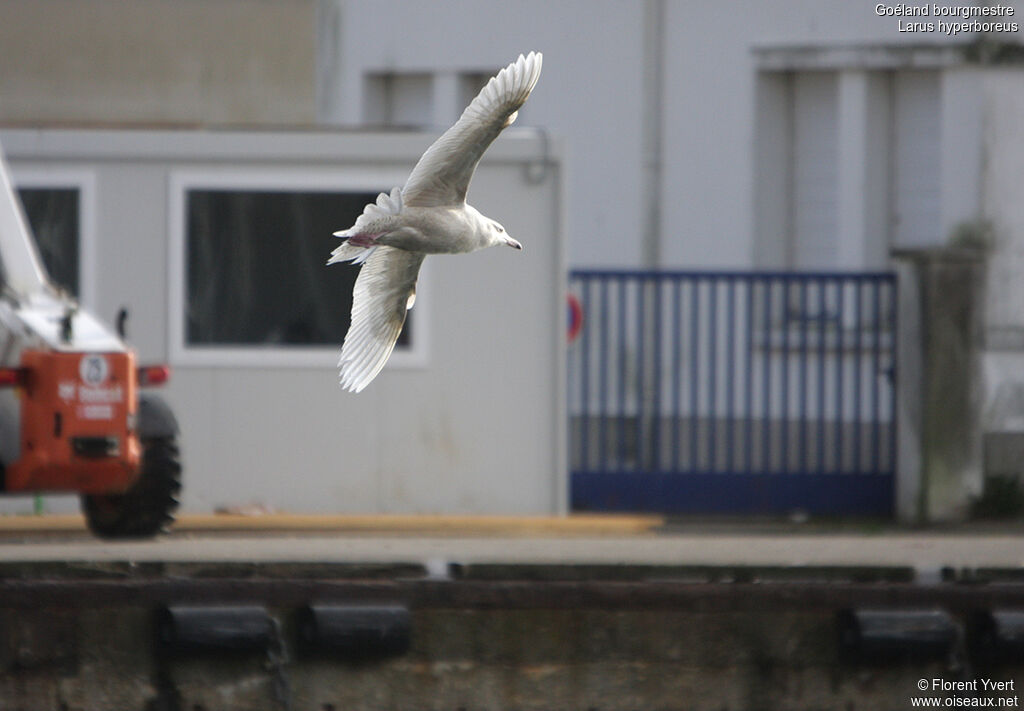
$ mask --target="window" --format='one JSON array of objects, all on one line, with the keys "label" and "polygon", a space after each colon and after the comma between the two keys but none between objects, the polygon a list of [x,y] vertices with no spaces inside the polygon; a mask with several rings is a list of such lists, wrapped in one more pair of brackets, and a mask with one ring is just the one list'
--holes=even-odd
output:
[{"label": "window", "polygon": [[39,254],[47,273],[52,281],[87,305],[94,305],[93,280],[95,271],[91,268],[93,227],[94,181],[92,174],[78,171],[46,168],[28,170],[22,169],[14,170],[12,177]]},{"label": "window", "polygon": [[40,188],[20,188],[18,192],[29,226],[34,236],[40,256],[51,279],[58,285],[73,295],[79,295],[79,191],[73,188]]},{"label": "window", "polygon": [[[353,286],[360,267],[348,264],[325,265],[328,255],[340,243],[332,233],[351,225],[369,202],[390,185],[325,187],[318,181],[275,184],[266,180],[248,184],[244,179],[225,180],[178,176],[172,189],[172,291],[171,342],[175,360],[206,365],[257,362],[262,365],[327,365],[333,362],[348,330]],[[401,364],[402,356],[422,352],[418,317],[411,311],[392,359]]]},{"label": "window", "polygon": [[374,73],[366,76],[364,87],[364,122],[368,125],[374,125],[394,127],[424,127],[430,125],[433,112],[433,92],[431,75],[423,73]]}]

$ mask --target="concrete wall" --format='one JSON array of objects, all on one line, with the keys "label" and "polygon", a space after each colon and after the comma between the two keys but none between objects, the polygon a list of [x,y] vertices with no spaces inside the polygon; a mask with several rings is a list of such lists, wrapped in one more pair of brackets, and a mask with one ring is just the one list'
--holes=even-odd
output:
[{"label": "concrete wall", "polygon": [[[675,610],[441,610],[418,610],[413,617],[415,647],[404,657],[352,664],[326,658],[296,659],[285,670],[293,708],[382,710],[395,708],[450,709],[528,709],[575,708],[607,711],[646,708],[729,709],[750,710],[767,708],[814,709],[841,707],[853,711],[865,711],[904,701],[919,677],[943,677],[942,663],[921,663],[908,668],[863,669],[838,665],[832,617],[827,612],[777,611],[770,615],[755,612],[682,612]],[[262,655],[196,655],[167,663],[159,674],[151,649],[151,611],[131,605],[112,610],[89,610],[75,617],[49,609],[47,631],[78,643],[55,659],[42,659],[20,674],[0,674],[0,694],[20,708],[56,711],[62,701],[69,708],[91,708],[100,700],[120,708],[143,708],[162,697],[163,704],[178,698],[181,708],[275,710],[284,707],[276,700],[274,679]],[[38,616],[0,614],[16,639],[40,634]],[[62,667],[78,665],[79,674],[60,673]]]},{"label": "concrete wall", "polygon": [[908,264],[902,265],[900,287],[911,326],[900,333],[898,371],[902,374],[898,399],[901,409],[900,452],[899,512],[903,521],[959,521],[969,518],[971,503],[983,492],[981,414],[984,394],[981,385],[981,349],[984,319],[985,252],[978,249],[941,249],[937,250],[909,250],[898,254]]},{"label": "concrete wall", "polygon": [[1020,276],[1024,267],[1024,206],[1020,198],[1019,187],[1024,179],[1024,132],[1019,119],[1024,109],[1021,93],[1024,89],[1024,70],[1015,67],[989,71],[981,87],[984,98],[983,216],[991,226],[991,254],[988,272],[986,347],[986,430],[1013,434],[1019,443],[1024,436],[1024,297],[1024,286]]},{"label": "concrete wall", "polygon": [[[5,635],[0,646],[0,697],[5,708],[58,709],[114,708],[251,709],[461,709],[675,709],[751,711],[766,709],[869,711],[910,707],[912,697],[927,697],[947,706],[1018,703],[1024,671],[1018,656],[991,656],[992,641],[979,638],[972,613],[1018,607],[1022,596],[1016,585],[932,585],[798,581],[809,572],[792,568],[793,581],[694,583],[671,579],[672,570],[647,569],[652,579],[590,579],[571,569],[519,570],[517,579],[426,580],[405,569],[403,579],[349,580],[345,570],[329,570],[330,579],[297,578],[288,570],[258,570],[251,579],[220,578],[206,570],[191,577],[177,565],[175,580],[149,579],[145,568],[124,569],[116,580],[92,566],[87,579],[17,579],[18,571],[6,570],[0,616]],[[305,655],[296,652],[294,610],[308,603],[339,605],[397,603],[409,606],[411,647],[401,655],[373,659],[361,653]],[[258,643],[234,655],[215,648],[164,657],[155,634],[154,614],[162,605],[207,606],[240,604],[262,604],[281,627],[276,668]],[[836,617],[846,609],[948,611],[949,631],[903,629],[889,656],[846,657],[842,651]],[[931,679],[976,682],[978,689],[956,694],[917,685]],[[932,651],[913,655],[912,640],[931,636]],[[980,679],[1007,683],[1002,692],[985,691]]]},{"label": "concrete wall", "polygon": [[[984,414],[986,474],[1004,478],[1015,485],[1018,495],[1024,485],[1024,468],[1019,455],[1024,447],[1024,294],[1021,277],[1024,266],[1024,210],[1018,189],[1024,179],[1024,132],[1019,119],[1024,108],[1020,93],[1024,90],[1024,70],[1015,66],[990,70],[977,89],[982,98],[981,133],[983,144],[981,166],[981,221],[975,224],[990,241],[986,312],[986,350],[984,358]],[[1011,506],[1020,506],[1020,496]]]},{"label": "concrete wall", "polygon": [[1,136],[15,175],[57,169],[90,176],[95,200],[94,253],[87,262],[97,266],[94,311],[110,320],[123,304],[131,310],[130,337],[143,362],[169,359],[175,371],[165,393],[181,422],[185,471],[184,509],[198,511],[254,501],[288,511],[536,513],[557,512],[564,507],[564,276],[561,169],[556,145],[547,145],[553,160],[543,181],[527,182],[524,170],[543,153],[541,142],[533,132],[512,132],[495,143],[477,172],[470,195],[474,205],[506,226],[526,247],[522,252],[491,250],[467,256],[427,258],[414,312],[422,349],[415,358],[395,358],[370,387],[359,395],[344,393],[337,384],[337,346],[307,350],[299,357],[284,349],[229,351],[214,356],[181,347],[174,327],[184,315],[175,299],[184,278],[175,268],[176,187],[188,176],[208,177],[286,187],[301,179],[308,186],[399,184],[431,139],[425,135],[57,131],[6,131]]}]

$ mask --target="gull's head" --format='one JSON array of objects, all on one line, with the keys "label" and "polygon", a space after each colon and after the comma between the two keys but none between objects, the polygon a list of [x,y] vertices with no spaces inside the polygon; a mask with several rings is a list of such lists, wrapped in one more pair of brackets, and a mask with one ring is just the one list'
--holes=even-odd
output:
[{"label": "gull's head", "polygon": [[505,245],[518,250],[522,250],[522,244],[510,236],[509,236],[502,225],[496,221],[490,220],[491,240],[494,245]]}]

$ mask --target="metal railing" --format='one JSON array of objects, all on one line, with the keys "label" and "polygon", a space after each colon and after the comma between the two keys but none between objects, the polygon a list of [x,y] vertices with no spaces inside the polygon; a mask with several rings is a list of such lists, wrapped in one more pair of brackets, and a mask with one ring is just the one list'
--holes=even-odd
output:
[{"label": "metal railing", "polygon": [[[891,505],[891,480],[895,464],[894,344],[896,301],[896,277],[890,273],[715,272],[581,270],[570,273],[570,291],[582,306],[583,324],[569,350],[570,447],[574,505],[578,508],[625,508],[760,511],[800,508],[823,511],[877,513]],[[872,491],[862,504],[822,501],[859,483]],[[780,486],[780,495],[764,494],[745,504],[743,487],[762,488]],[[699,495],[719,487],[724,495]]]}]

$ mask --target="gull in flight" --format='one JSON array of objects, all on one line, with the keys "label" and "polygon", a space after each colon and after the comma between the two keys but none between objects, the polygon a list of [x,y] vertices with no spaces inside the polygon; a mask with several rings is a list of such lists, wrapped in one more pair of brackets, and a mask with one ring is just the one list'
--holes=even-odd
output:
[{"label": "gull in flight", "polygon": [[510,125],[541,76],[542,53],[532,52],[520,57],[493,77],[468,106],[456,123],[431,145],[416,164],[403,187],[379,195],[375,203],[368,204],[351,228],[334,233],[345,241],[332,252],[328,264],[346,261],[362,265],[354,287],[350,324],[339,358],[340,382],[344,389],[359,393],[376,377],[390,356],[404,324],[407,312],[414,304],[418,272],[426,255],[463,253],[500,244],[523,249],[499,223],[481,214],[466,202],[467,188],[482,154],[504,128]]}]

